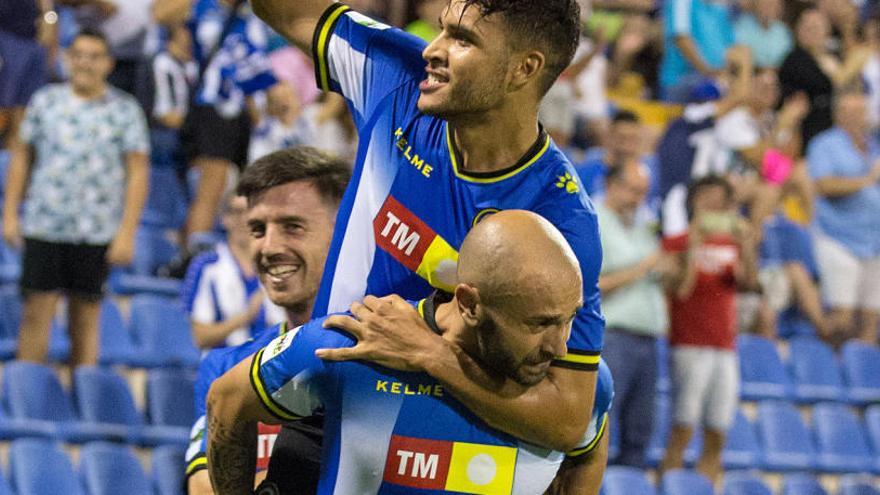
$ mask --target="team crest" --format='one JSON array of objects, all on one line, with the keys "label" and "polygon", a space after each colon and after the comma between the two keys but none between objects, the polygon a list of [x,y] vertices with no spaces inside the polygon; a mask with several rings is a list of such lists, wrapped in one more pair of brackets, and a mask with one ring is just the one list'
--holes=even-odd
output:
[{"label": "team crest", "polygon": [[563,174],[565,175],[557,176],[558,181],[555,184],[557,188],[564,189],[567,193],[572,194],[579,193],[580,189],[576,179],[568,171]]}]

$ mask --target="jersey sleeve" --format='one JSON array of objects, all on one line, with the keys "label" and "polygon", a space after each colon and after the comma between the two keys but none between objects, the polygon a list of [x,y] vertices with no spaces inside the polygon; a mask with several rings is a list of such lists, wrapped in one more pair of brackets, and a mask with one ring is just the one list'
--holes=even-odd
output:
[{"label": "jersey sleeve", "polygon": [[567,457],[578,457],[586,455],[594,451],[607,431],[609,414],[612,404],[614,394],[613,387],[613,378],[610,370],[603,359],[599,361],[598,372],[591,419],[584,437],[577,448],[567,453]]},{"label": "jersey sleeve", "polygon": [[353,340],[334,330],[322,329],[323,319],[318,319],[273,340],[255,354],[251,364],[250,380],[253,388],[263,406],[273,415],[283,421],[298,420],[310,416],[324,405],[325,397],[324,391],[329,390],[335,379],[335,368],[333,363],[323,361],[314,355],[316,349],[347,347],[354,345]]},{"label": "jersey sleeve", "polygon": [[378,22],[354,11],[344,4],[336,3],[327,9],[318,23],[313,40],[313,55],[318,87],[325,91],[334,91],[343,95],[352,110],[356,124],[360,127],[365,123],[384,98],[402,85],[414,82],[425,76],[424,68],[426,64],[421,55],[427,43],[417,37],[403,31]]},{"label": "jersey sleeve", "polygon": [[544,206],[535,211],[557,227],[569,243],[579,262],[583,279],[583,295],[584,305],[575,318],[568,344],[568,355],[553,362],[553,365],[578,370],[595,371],[598,367],[603,340],[605,322],[600,309],[600,297],[598,282],[602,261],[602,255],[597,216],[586,194],[582,192],[563,189],[555,189],[547,194]]},{"label": "jersey sleeve", "polygon": [[223,373],[222,361],[230,349],[217,349],[208,353],[200,363],[194,387],[195,415],[197,419],[190,431],[189,445],[184,457],[185,467],[185,474],[187,478],[197,472],[207,468],[206,453],[207,430],[206,423],[206,403],[208,392],[213,381]]}]

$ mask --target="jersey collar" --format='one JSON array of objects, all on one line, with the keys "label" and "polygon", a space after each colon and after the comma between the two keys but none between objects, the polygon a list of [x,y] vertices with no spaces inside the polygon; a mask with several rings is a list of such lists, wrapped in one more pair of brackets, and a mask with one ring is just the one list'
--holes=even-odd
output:
[{"label": "jersey collar", "polygon": [[452,301],[453,295],[443,291],[435,290],[430,296],[418,302],[418,307],[417,307],[420,314],[434,333],[438,335],[442,335],[442,331],[437,324],[436,319],[436,314],[437,306],[444,303]]},{"label": "jersey collar", "polygon": [[479,183],[489,183],[498,182],[513,176],[524,170],[533,164],[550,148],[550,137],[539,122],[539,135],[535,142],[530,148],[514,165],[500,170],[489,172],[469,172],[460,169],[459,164],[463,162],[460,152],[455,145],[450,126],[446,123],[446,135],[450,158],[455,175],[459,178],[467,181]]}]

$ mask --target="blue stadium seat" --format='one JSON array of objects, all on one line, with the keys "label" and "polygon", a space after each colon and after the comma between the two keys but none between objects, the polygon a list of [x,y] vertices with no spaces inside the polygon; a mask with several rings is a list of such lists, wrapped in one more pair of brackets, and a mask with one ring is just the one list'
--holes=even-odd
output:
[{"label": "blue stadium seat", "polygon": [[880,404],[869,406],[865,411],[865,419],[869,440],[872,446],[874,455],[874,471],[880,474]]},{"label": "blue stadium seat", "polygon": [[783,489],[781,495],[828,495],[827,491],[820,484],[812,475],[804,473],[794,473],[786,476],[783,485]]},{"label": "blue stadium seat", "polygon": [[184,471],[182,467],[184,462],[184,451],[178,448],[167,446],[163,446],[153,450],[151,458],[151,469],[155,490],[157,495],[183,495],[184,477]]},{"label": "blue stadium seat", "polygon": [[602,493],[605,495],[656,495],[656,490],[647,477],[644,471],[636,468],[621,466],[609,466],[606,470],[603,480],[602,487]]},{"label": "blue stadium seat", "polygon": [[180,229],[185,221],[188,207],[185,198],[185,192],[176,170],[166,167],[155,167],[151,167],[148,197],[140,221],[141,225],[160,228]]},{"label": "blue stadium seat", "polygon": [[864,475],[850,474],[850,475],[841,476],[838,495],[880,495],[880,490],[871,477]]},{"label": "blue stadium seat", "polygon": [[80,473],[83,484],[90,495],[115,495],[123,493],[133,495],[153,495],[153,490],[141,466],[129,448],[123,445],[104,442],[93,442],[85,445],[80,452]]},{"label": "blue stadium seat", "polygon": [[178,254],[178,248],[167,237],[164,229],[142,226],[137,231],[135,235],[135,252],[133,261],[130,268],[130,272],[136,274],[154,276],[158,268],[170,262]]},{"label": "blue stadium seat", "polygon": [[844,344],[841,353],[844,375],[848,388],[848,397],[852,402],[862,405],[871,403],[880,402],[880,348],[851,340]]},{"label": "blue stadium seat", "polygon": [[10,468],[10,480],[14,490],[19,495],[85,495],[68,457],[55,443],[44,439],[20,439],[12,442],[9,454]]},{"label": "blue stadium seat", "polygon": [[794,395],[799,402],[810,403],[824,401],[845,401],[845,389],[839,363],[836,358],[833,351],[828,345],[813,337],[797,337],[789,340],[789,348],[790,354],[789,367],[794,383]]},{"label": "blue stadium seat", "polygon": [[71,344],[66,324],[61,322],[57,318],[53,320],[50,331],[50,337],[48,353],[48,359],[53,362],[60,363],[66,363],[69,357],[71,348]]},{"label": "blue stadium seat", "polygon": [[197,367],[201,356],[193,343],[189,321],[178,301],[156,296],[140,294],[131,299],[130,332],[139,344],[139,353],[145,365]]},{"label": "blue stadium seat", "polygon": [[727,438],[724,449],[722,453],[722,461],[724,468],[728,470],[757,468],[759,465],[761,453],[754,427],[741,410],[738,410],[730,429],[727,434]]},{"label": "blue stadium seat", "polygon": [[763,481],[755,475],[748,472],[730,472],[725,475],[723,494],[726,495],[774,495]]},{"label": "blue stadium seat", "polygon": [[100,335],[99,363],[103,365],[118,365],[139,366],[141,362],[137,348],[119,309],[112,299],[106,298],[102,301],[99,325]]},{"label": "blue stadium seat", "polygon": [[126,381],[112,370],[106,368],[81,366],[74,370],[74,393],[80,416],[85,426],[105,440],[128,442],[135,442],[139,440],[144,419],[136,408]]},{"label": "blue stadium seat", "polygon": [[[651,438],[649,442],[646,458],[646,463],[652,467],[657,467],[664,457],[666,445],[671,431],[673,420],[673,408],[670,397],[658,393],[655,400],[655,411],[654,424]],[[697,428],[684,454],[684,461],[686,465],[694,465],[702,450],[702,430]]]},{"label": "blue stadium seat", "polygon": [[17,285],[8,285],[4,286],[0,286],[0,360],[6,361],[13,358],[16,354],[18,333],[22,312],[22,301],[20,295],[20,290]]},{"label": "blue stadium seat", "polygon": [[111,269],[108,281],[108,285],[110,292],[117,295],[128,296],[140,294],[149,294],[167,297],[177,297],[180,293],[182,285],[182,281],[178,279],[151,276],[147,275],[138,275],[126,272],[121,269]]},{"label": "blue stadium seat", "polygon": [[812,423],[818,454],[817,460],[819,468],[827,472],[838,473],[870,471],[874,463],[864,430],[856,417],[846,405],[835,403],[819,403],[814,406],[812,412]]},{"label": "blue stadium seat", "polygon": [[787,399],[790,395],[791,383],[774,343],[767,339],[755,335],[743,334],[738,337],[738,352],[740,360],[741,382],[741,398],[748,401],[755,401],[767,399]]},{"label": "blue stadium seat", "polygon": [[21,255],[20,251],[11,247],[0,239],[0,284],[16,284],[20,278],[21,272]]},{"label": "blue stadium seat", "polygon": [[666,472],[662,477],[661,486],[661,495],[714,495],[714,491],[712,486],[708,479],[702,475],[694,471],[678,469]]},{"label": "blue stadium seat", "polygon": [[10,416],[4,426],[19,429],[18,436],[48,436],[63,439],[69,442],[79,443],[98,439],[102,437],[82,424],[75,414],[71,398],[61,385],[52,368],[41,364],[19,361],[13,361],[6,364],[3,375],[3,397]]},{"label": "blue stadium seat", "polygon": [[195,421],[194,398],[194,375],[180,370],[166,369],[150,370],[147,383],[147,404],[148,414],[156,437],[162,439],[162,443],[175,444],[182,446],[187,446],[189,437],[189,430]]},{"label": "blue stadium seat", "polygon": [[766,401],[758,404],[757,427],[760,441],[763,446],[763,455],[762,464],[764,469],[775,471],[810,470],[814,467],[815,450],[809,432],[803,422],[799,413],[792,404],[780,401]]}]

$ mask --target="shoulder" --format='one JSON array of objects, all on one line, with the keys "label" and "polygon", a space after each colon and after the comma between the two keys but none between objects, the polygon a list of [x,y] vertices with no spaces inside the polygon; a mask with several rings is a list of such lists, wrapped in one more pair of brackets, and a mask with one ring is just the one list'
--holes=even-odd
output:
[{"label": "shoulder", "polygon": [[847,146],[847,139],[845,133],[840,129],[835,127],[824,131],[815,136],[810,142],[808,146],[808,151],[813,152],[819,152],[831,147]]},{"label": "shoulder", "polygon": [[218,262],[220,258],[218,252],[214,250],[210,250],[201,253],[192,259],[187,269],[188,278],[190,273],[195,274],[202,272],[208,267]]},{"label": "shoulder", "polygon": [[51,84],[48,84],[39,89],[33,94],[29,103],[29,107],[41,107],[45,105],[49,102],[60,98],[62,94],[68,90],[68,85],[63,83],[55,83]]}]

